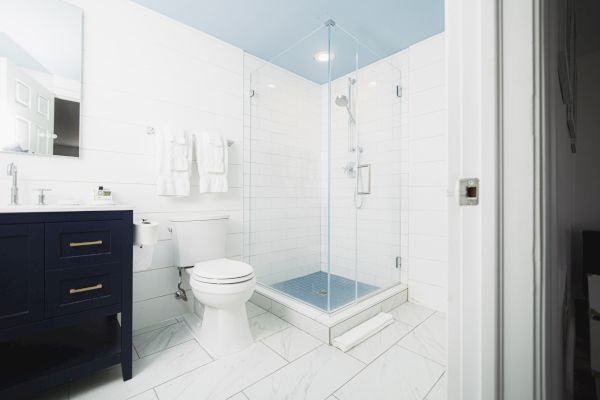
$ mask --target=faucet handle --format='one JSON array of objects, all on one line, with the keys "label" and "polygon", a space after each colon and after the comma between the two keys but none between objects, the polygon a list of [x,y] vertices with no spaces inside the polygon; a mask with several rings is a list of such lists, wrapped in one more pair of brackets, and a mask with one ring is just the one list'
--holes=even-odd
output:
[{"label": "faucet handle", "polygon": [[39,189],[34,189],[35,191],[39,191],[38,198],[38,205],[46,205],[46,198],[45,193],[50,191],[53,189],[43,188],[37,188]]},{"label": "faucet handle", "polygon": [[16,164],[12,162],[7,165],[7,175],[10,176],[14,175],[16,173],[17,169]]}]

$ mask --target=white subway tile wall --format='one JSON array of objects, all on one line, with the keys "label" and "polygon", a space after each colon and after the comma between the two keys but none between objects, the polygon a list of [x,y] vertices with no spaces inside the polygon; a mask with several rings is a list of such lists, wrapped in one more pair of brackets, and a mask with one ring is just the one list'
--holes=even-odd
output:
[{"label": "white subway tile wall", "polygon": [[245,86],[254,92],[254,97],[246,99],[245,116],[245,174],[244,178],[245,192],[245,259],[251,262],[258,276],[258,281],[268,285],[319,271],[321,254],[320,199],[321,132],[320,127],[320,86],[286,70],[247,54],[245,58]]},{"label": "white subway tile wall", "polygon": [[408,198],[408,244],[408,273],[409,301],[444,312],[447,306],[448,239],[447,184],[448,169],[447,164],[448,156],[446,76],[445,71],[445,35],[441,33],[409,47],[410,58],[408,87],[409,109],[408,173],[409,177]]}]

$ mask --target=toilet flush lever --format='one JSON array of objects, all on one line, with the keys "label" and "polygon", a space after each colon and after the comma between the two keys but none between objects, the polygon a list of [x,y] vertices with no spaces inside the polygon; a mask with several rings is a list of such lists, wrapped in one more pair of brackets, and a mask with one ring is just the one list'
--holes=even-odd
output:
[{"label": "toilet flush lever", "polygon": [[478,205],[479,201],[480,183],[478,178],[464,178],[459,180],[458,188],[459,200],[459,206],[474,206]]}]

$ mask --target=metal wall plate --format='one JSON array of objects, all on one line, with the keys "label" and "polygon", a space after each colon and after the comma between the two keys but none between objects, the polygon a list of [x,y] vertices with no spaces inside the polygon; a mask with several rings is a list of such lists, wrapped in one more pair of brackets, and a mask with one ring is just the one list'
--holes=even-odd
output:
[{"label": "metal wall plate", "polygon": [[459,180],[458,188],[459,206],[474,206],[479,204],[479,193],[480,191],[479,178],[464,178]]}]

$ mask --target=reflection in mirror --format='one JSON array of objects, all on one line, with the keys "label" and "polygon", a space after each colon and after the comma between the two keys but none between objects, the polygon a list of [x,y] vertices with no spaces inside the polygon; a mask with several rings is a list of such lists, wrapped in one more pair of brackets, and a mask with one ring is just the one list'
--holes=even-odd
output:
[{"label": "reflection in mirror", "polygon": [[82,40],[82,11],[78,8],[59,0],[0,0],[0,151],[7,151],[46,155],[79,156]]}]

